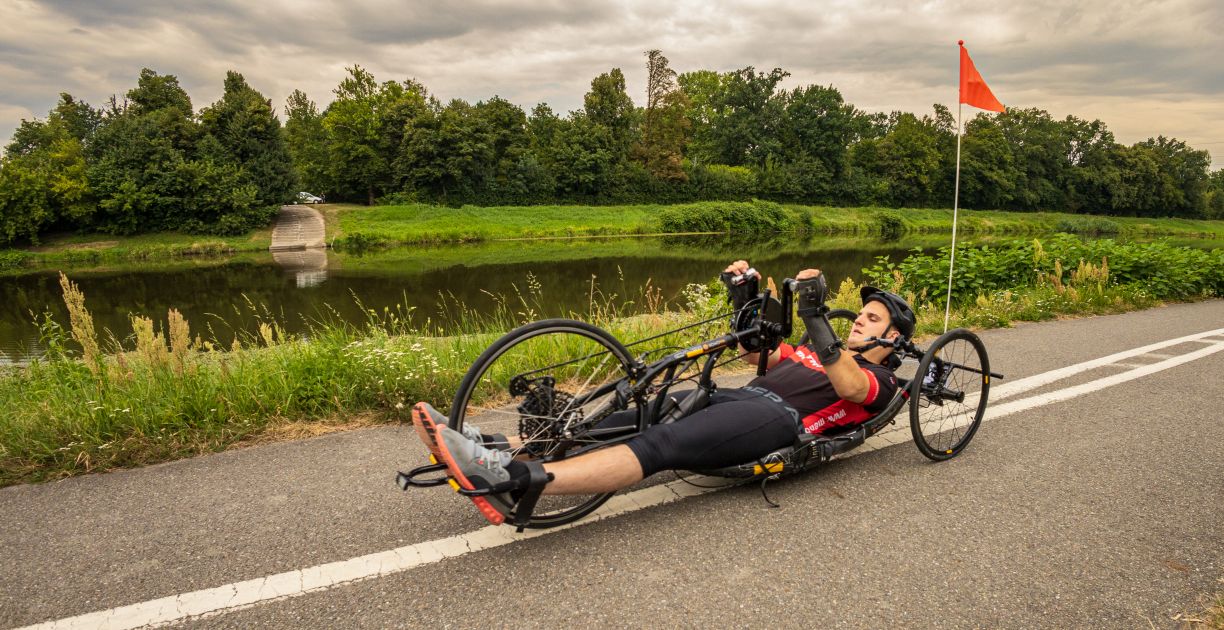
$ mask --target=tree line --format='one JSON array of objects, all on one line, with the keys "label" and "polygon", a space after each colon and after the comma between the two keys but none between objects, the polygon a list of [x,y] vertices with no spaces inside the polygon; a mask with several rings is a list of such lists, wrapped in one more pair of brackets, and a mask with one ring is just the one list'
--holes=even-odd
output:
[{"label": "tree line", "polygon": [[235,72],[227,72],[222,99],[197,112],[176,77],[145,69],[122,101],[115,97],[98,109],[65,93],[44,120],[23,120],[6,149],[0,167],[0,242],[37,242],[39,235],[52,231],[94,231],[122,235],[172,230],[194,233],[235,235],[269,224],[279,204],[289,201],[298,184],[283,129],[269,101]]},{"label": "tree line", "polygon": [[[45,120],[22,121],[0,164],[0,240],[29,241],[53,229],[92,230],[122,234],[170,229],[233,235],[263,224],[300,188],[337,200],[373,203],[423,202],[453,204],[617,203],[763,199],[817,204],[950,207],[954,183],[956,122],[947,108],[936,104],[932,113],[866,113],[846,102],[836,87],[813,85],[781,90],[785,70],[696,71],[677,74],[659,50],[646,52],[648,80],[644,106],[633,103],[619,68],[595,77],[580,109],[561,115],[542,102],[528,111],[497,96],[473,104],[457,98],[444,103],[415,80],[381,82],[360,66],[350,67],[324,110],[299,89],[287,98],[283,128],[270,103],[235,72],[227,73],[223,98],[196,114],[175,77],[144,70],[135,89],[98,110],[65,94]],[[1118,143],[1103,122],[1068,116],[1060,121],[1039,108],[1013,108],[1002,114],[979,114],[967,122],[962,144],[961,205],[968,208],[1201,218],[1224,217],[1224,170],[1210,171],[1210,154],[1163,135],[1128,146]]]}]

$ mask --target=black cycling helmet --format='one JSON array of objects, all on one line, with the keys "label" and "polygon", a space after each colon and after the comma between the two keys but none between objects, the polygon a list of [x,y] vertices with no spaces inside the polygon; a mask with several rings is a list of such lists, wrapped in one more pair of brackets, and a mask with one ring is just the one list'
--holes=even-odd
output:
[{"label": "black cycling helmet", "polygon": [[891,326],[896,328],[900,333],[902,338],[907,340],[912,337],[916,324],[916,317],[910,305],[899,295],[870,286],[865,286],[859,291],[864,305],[871,301],[878,301],[886,307],[890,314]]}]

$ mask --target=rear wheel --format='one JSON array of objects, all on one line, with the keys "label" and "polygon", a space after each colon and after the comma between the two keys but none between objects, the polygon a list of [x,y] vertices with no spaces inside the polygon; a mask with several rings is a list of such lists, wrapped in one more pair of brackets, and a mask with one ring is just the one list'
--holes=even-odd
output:
[{"label": "rear wheel", "polygon": [[[858,314],[852,310],[846,309],[833,309],[826,316],[834,332],[840,340],[845,341],[848,337]],[[810,337],[805,330],[799,340],[798,345],[804,345],[810,342]]]},{"label": "rear wheel", "polygon": [[[511,331],[488,348],[472,365],[461,383],[451,407],[449,425],[460,432],[465,425],[476,425],[484,435],[503,434],[509,438],[516,457],[534,459],[547,463],[561,460],[577,451],[588,449],[608,439],[607,435],[591,431],[602,421],[634,428],[639,426],[642,410],[638,400],[616,395],[615,384],[628,377],[633,358],[621,343],[601,328],[575,320],[555,319],[532,323]],[[567,524],[590,513],[610,497],[610,493],[566,496],[540,496],[527,527],[544,528]],[[514,507],[501,500],[490,501],[512,521]]]},{"label": "rear wheel", "polygon": [[975,334],[965,329],[954,329],[937,338],[925,352],[910,384],[910,421],[913,438],[919,450],[928,458],[938,461],[949,459],[957,455],[972,439],[981,423],[986,409],[990,382],[988,357],[983,343]]}]

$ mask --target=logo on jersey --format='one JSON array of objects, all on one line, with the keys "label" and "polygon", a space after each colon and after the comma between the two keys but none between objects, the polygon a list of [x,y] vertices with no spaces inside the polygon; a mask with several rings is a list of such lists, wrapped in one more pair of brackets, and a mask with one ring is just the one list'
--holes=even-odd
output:
[{"label": "logo on jersey", "polygon": [[811,369],[823,371],[823,366],[813,351],[804,346],[796,348],[795,352],[791,355],[791,359],[795,361],[803,364]]}]

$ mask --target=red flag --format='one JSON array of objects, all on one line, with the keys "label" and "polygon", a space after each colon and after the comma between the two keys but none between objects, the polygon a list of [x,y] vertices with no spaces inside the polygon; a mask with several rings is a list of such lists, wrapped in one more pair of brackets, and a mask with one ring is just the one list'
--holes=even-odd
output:
[{"label": "red flag", "polygon": [[959,102],[981,109],[998,112],[1004,112],[1005,108],[993,94],[975,67],[961,39],[958,43],[960,47],[960,97]]}]

